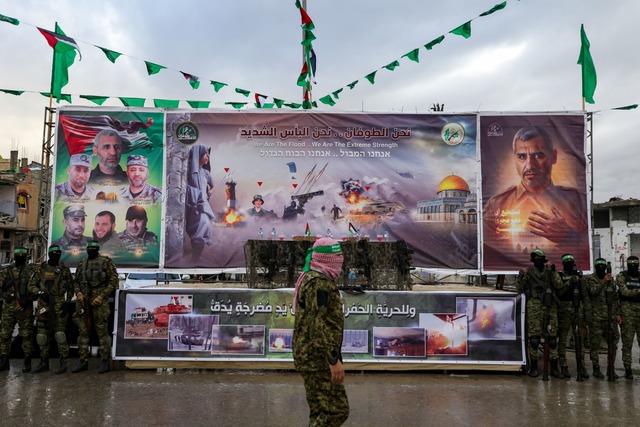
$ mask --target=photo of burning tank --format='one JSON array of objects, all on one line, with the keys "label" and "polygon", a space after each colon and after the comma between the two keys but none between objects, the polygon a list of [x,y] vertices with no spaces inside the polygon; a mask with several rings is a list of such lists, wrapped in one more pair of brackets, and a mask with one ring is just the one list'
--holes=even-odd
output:
[{"label": "photo of burning tank", "polygon": [[210,352],[212,344],[212,326],[219,323],[219,315],[169,315],[169,327],[168,351],[195,351]]},{"label": "photo of burning tank", "polygon": [[343,340],[341,350],[342,353],[363,353],[365,354],[369,352],[368,338],[369,336],[367,330],[343,330]]},{"label": "photo of burning tank", "polygon": [[427,355],[450,355],[455,356],[468,354],[467,343],[468,322],[466,314],[448,313],[443,314],[421,313],[419,316],[419,326],[427,330]]},{"label": "photo of burning tank", "polygon": [[420,328],[404,327],[373,327],[374,357],[426,357],[426,350],[425,329],[421,327]]},{"label": "photo of burning tank", "polygon": [[212,338],[211,355],[237,354],[252,355],[264,355],[265,325],[212,325]]},{"label": "photo of burning tank", "polygon": [[491,340],[516,340],[516,303],[515,298],[472,298],[458,297],[456,300],[456,312],[467,315],[468,321],[468,337],[469,341]]},{"label": "photo of burning tank", "polygon": [[192,312],[193,300],[193,295],[158,295],[146,294],[127,294],[125,310],[126,312],[126,319],[124,335],[125,338],[141,339],[168,339],[168,333],[169,317],[173,314],[183,314]]},{"label": "photo of burning tank", "polygon": [[292,352],[293,329],[269,329],[269,352]]}]

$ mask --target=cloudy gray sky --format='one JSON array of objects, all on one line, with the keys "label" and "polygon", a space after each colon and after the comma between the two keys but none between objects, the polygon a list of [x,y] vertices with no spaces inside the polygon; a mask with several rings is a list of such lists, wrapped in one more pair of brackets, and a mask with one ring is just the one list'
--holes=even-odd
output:
[{"label": "cloudy gray sky", "polygon": [[[445,103],[445,112],[536,112],[581,110],[581,69],[576,63],[580,47],[580,25],[584,23],[598,75],[594,106],[587,103],[587,111],[594,111],[594,201],[603,202],[614,196],[640,198],[639,140],[633,130],[640,124],[640,109],[614,112],[613,108],[640,103],[640,53],[636,28],[640,15],[640,3],[636,0],[597,1],[593,0],[508,0],[506,9],[472,21],[472,35],[468,40],[448,32],[494,6],[500,0],[308,0],[308,12],[316,25],[314,47],[319,61],[313,95],[315,99],[344,87],[336,107],[321,106],[323,111],[410,112],[428,113],[431,103]],[[49,92],[52,51],[34,25],[53,31],[56,20],[67,35],[77,40],[84,58],[70,68],[70,82],[63,92],[72,94],[74,105],[94,106],[77,95],[113,96],[103,106],[122,106],[117,97],[147,97],[146,106],[152,106],[153,98],[212,101],[211,107],[229,109],[223,102],[248,100],[232,91],[236,87],[299,103],[302,93],[296,82],[301,67],[300,17],[293,0],[179,0],[104,0],[99,2],[14,0],[1,0],[0,13],[21,20],[18,27],[0,21],[0,89],[28,91],[18,97],[0,92],[0,155],[7,158],[11,149],[19,150],[21,157],[40,158],[44,110],[49,101],[37,92]],[[197,91],[189,87],[179,71],[199,76],[203,82]],[[169,67],[157,74],[148,77],[143,60]],[[113,65],[96,45],[124,53]],[[421,47],[442,34],[446,40],[429,52]],[[420,46],[419,64],[400,57]],[[215,93],[208,80],[227,82],[230,86]],[[402,64],[392,72],[380,68],[396,59]],[[373,86],[363,76],[379,69]],[[352,91],[345,86],[355,80],[361,80]]]}]

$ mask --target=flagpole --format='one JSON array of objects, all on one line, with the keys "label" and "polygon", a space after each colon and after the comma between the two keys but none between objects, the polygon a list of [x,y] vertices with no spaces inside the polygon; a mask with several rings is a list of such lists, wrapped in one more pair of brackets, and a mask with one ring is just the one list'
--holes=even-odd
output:
[{"label": "flagpole", "polygon": [[[52,63],[51,76],[50,87],[49,108],[50,110],[52,107],[52,96],[54,80],[55,59],[56,55],[55,48],[52,49],[53,52],[52,55]],[[54,31],[55,33],[55,28],[57,28],[57,22],[56,20],[54,27]]]},{"label": "flagpole", "polygon": [[[303,62],[307,65],[309,72],[307,78],[307,84],[302,87],[302,100],[304,105],[305,90],[309,92],[309,102],[312,107],[311,100],[311,86],[308,81],[310,78],[310,73],[311,71],[309,67],[308,54],[308,48],[303,43],[302,48],[302,52]],[[301,0],[301,7],[307,12],[307,0]],[[302,40],[304,41],[305,34],[305,30],[306,29],[302,28]]]}]

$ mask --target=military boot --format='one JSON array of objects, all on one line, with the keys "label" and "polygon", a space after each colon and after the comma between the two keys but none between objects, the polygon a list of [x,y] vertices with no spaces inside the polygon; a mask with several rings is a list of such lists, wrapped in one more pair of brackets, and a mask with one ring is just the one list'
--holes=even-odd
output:
[{"label": "military boot", "polygon": [[594,378],[604,379],[604,376],[600,370],[600,366],[597,364],[593,364],[593,374]]},{"label": "military boot", "polygon": [[571,378],[571,375],[568,369],[568,366],[561,366],[561,368],[562,378],[569,379]]},{"label": "military boot", "polygon": [[529,371],[528,375],[531,377],[535,377],[534,378],[539,376],[538,367],[538,363],[537,359],[535,360],[531,360],[530,365]]},{"label": "military boot", "polygon": [[581,372],[580,370],[583,379],[589,379],[589,375],[587,370],[585,366],[583,365],[581,368]]},{"label": "military boot", "polygon": [[631,379],[635,378],[633,376],[632,370],[629,366],[629,368],[625,368],[625,378],[627,379]]},{"label": "military boot", "polygon": [[1,355],[3,356],[0,356],[0,371],[9,370],[10,366],[9,359],[9,357],[5,355]]},{"label": "military boot", "polygon": [[31,365],[31,356],[29,355],[27,356],[25,356],[23,364],[22,371],[23,373],[27,373],[31,371],[32,366]]},{"label": "military boot", "polygon": [[556,359],[550,361],[551,369],[551,376],[556,378],[563,379],[564,375],[562,373],[558,368],[558,360]]},{"label": "military boot", "polygon": [[86,359],[80,359],[80,364],[71,369],[71,373],[77,373],[88,370],[88,360]]},{"label": "military boot", "polygon": [[49,362],[48,358],[41,358],[39,365],[37,365],[33,371],[33,373],[38,373],[46,371],[50,370],[49,369]]},{"label": "military boot", "polygon": [[110,359],[102,359],[100,368],[98,369],[98,373],[101,374],[110,372]]},{"label": "military boot", "polygon": [[67,362],[67,358],[65,357],[60,357],[60,364],[58,368],[54,370],[54,374],[61,374],[67,372],[68,367]]}]

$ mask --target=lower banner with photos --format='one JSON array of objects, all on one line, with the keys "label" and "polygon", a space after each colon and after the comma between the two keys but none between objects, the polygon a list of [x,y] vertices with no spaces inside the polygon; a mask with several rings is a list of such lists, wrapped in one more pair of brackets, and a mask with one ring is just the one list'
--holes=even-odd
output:
[{"label": "lower banner with photos", "polygon": [[[524,364],[523,325],[523,309],[520,296],[510,292],[406,292],[372,291],[354,295],[342,291],[345,322],[342,350],[344,361],[383,363],[484,364],[519,365]],[[292,344],[294,318],[292,289],[216,289],[160,288],[118,291],[116,308],[114,358],[118,360],[280,361],[292,361]]]}]

